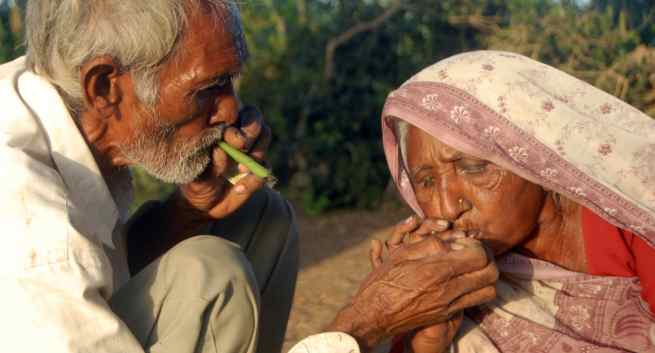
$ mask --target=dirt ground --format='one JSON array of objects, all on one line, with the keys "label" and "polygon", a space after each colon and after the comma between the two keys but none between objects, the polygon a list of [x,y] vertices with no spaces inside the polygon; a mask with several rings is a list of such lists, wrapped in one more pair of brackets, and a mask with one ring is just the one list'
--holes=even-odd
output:
[{"label": "dirt ground", "polygon": [[300,269],[293,306],[288,326],[283,352],[287,352],[297,341],[309,335],[321,332],[331,321],[338,310],[345,304],[358,288],[359,284],[369,272],[368,250],[372,239],[386,239],[390,227],[409,215],[410,211],[397,203],[390,202],[376,211],[348,210],[334,212],[314,217],[299,214],[300,247],[301,253]]}]

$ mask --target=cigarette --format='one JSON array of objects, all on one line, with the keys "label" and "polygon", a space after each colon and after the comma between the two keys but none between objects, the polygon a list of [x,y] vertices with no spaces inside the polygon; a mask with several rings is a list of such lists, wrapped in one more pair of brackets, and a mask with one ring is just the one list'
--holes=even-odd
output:
[{"label": "cigarette", "polygon": [[[273,176],[271,171],[260,164],[248,155],[240,151],[223,141],[222,141],[217,144],[225,153],[238,163],[244,165],[253,174],[265,180],[269,187],[273,187],[277,181],[277,177]],[[227,179],[233,184],[233,185],[250,173],[242,173]]]}]

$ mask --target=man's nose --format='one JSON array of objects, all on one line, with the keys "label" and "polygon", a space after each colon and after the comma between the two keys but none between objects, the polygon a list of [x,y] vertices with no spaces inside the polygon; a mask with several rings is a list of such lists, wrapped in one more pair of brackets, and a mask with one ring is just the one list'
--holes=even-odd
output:
[{"label": "man's nose", "polygon": [[228,125],[232,125],[236,123],[239,115],[239,111],[241,107],[241,103],[237,95],[232,92],[228,94],[219,95],[216,100],[216,104],[215,113],[211,115],[209,123],[212,125],[217,125],[223,123]]}]

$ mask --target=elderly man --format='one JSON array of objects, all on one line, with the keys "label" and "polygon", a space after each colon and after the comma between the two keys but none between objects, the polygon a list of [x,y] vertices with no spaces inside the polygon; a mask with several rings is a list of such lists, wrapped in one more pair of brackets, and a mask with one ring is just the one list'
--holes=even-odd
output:
[{"label": "elderly man", "polygon": [[[178,0],[125,1],[36,0],[27,2],[27,56],[0,67],[0,92],[1,120],[0,161],[4,165],[0,190],[4,244],[0,251],[0,293],[0,343],[4,352],[30,352],[277,352],[282,345],[298,267],[297,235],[291,208],[278,194],[262,186],[264,181],[251,173],[232,186],[223,176],[235,166],[216,144],[220,139],[262,160],[271,136],[257,109],[241,109],[231,81],[239,73],[247,54],[236,5],[227,0]],[[338,314],[331,329],[351,335],[366,350],[388,336],[424,325],[445,321],[458,307],[449,304],[458,295],[485,288],[487,293],[474,301],[489,300],[489,286],[495,279],[495,269],[482,249],[474,246],[458,256],[434,258],[441,246],[433,241],[397,252],[386,265],[377,267],[351,304]],[[131,182],[126,167],[135,163],[162,180],[180,185],[166,201],[146,204],[128,223],[127,218]],[[298,349],[330,349],[331,335],[306,340]],[[452,298],[441,295],[454,277],[468,275],[467,286],[449,288]]]},{"label": "elderly man", "polygon": [[[231,163],[221,150],[213,148],[220,138],[261,160],[271,136],[256,109],[241,110],[231,80],[240,71],[246,52],[236,6],[222,1],[112,1],[42,0],[28,2],[26,13],[27,33],[27,56],[0,67],[2,109],[0,159],[4,164],[1,187],[3,232],[6,242],[0,253],[1,270],[0,339],[5,352],[188,352],[201,351],[254,352],[258,330],[262,332],[259,344],[278,351],[282,343],[297,273],[297,235],[290,206],[276,193],[261,186],[264,181],[250,174],[233,187],[221,176]],[[164,181],[181,185],[166,202],[148,204],[125,226],[131,185],[126,166],[137,164]],[[193,237],[199,234],[220,235]]]}]

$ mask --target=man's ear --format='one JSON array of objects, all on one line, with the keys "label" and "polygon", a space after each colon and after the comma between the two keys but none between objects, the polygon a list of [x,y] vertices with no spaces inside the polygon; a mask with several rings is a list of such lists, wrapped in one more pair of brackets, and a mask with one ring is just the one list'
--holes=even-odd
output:
[{"label": "man's ear", "polygon": [[118,80],[121,73],[119,64],[110,56],[106,55],[93,58],[82,65],[80,72],[81,83],[84,94],[84,110],[94,110],[104,117],[108,116],[114,113],[122,98],[122,92],[120,80]]}]

